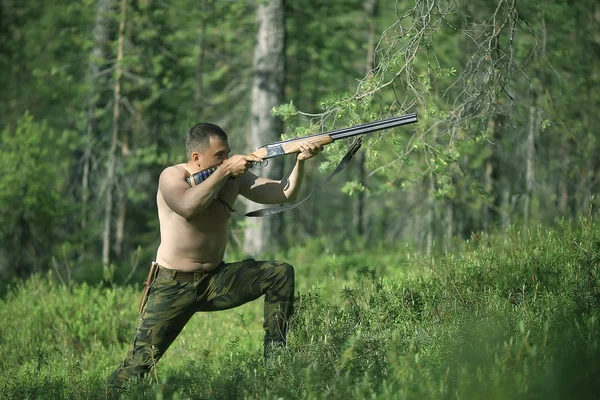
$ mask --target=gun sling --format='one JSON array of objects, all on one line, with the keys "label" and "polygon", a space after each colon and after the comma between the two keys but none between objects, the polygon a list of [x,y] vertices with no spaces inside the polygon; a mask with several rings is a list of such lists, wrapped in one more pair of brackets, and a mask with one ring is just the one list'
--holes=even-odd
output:
[{"label": "gun sling", "polygon": [[[282,206],[266,208],[252,211],[242,214],[234,209],[226,202],[218,196],[214,199],[224,205],[230,212],[248,217],[263,217],[272,215],[296,208],[306,201],[321,187],[333,179],[333,177],[346,168],[360,148],[362,143],[362,137],[359,137],[351,147],[334,170],[327,179],[313,189],[306,198],[292,204]],[[194,186],[200,183],[209,177],[216,169],[216,167],[214,167],[195,174],[185,179],[190,186]]]},{"label": "gun sling", "polygon": [[313,189],[308,195],[308,196],[301,200],[292,204],[281,206],[261,209],[249,212],[243,215],[249,217],[263,217],[272,215],[296,208],[309,199],[314,193],[318,189],[332,180],[332,178],[344,169],[348,165],[360,148],[362,143],[362,137],[359,137],[352,146],[328,178]]}]

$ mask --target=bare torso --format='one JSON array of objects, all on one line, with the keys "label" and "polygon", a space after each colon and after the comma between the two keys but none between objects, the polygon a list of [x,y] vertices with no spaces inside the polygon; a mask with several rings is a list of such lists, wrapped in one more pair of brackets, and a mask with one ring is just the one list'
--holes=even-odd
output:
[{"label": "bare torso", "polygon": [[[156,262],[164,267],[184,271],[208,271],[214,269],[222,262],[229,236],[230,224],[230,212],[226,206],[219,201],[215,200],[204,210],[188,220],[173,211],[166,203],[159,188],[157,195],[158,216],[159,218],[161,242],[157,252]],[[239,193],[238,183],[234,179],[229,179],[219,192],[219,197],[232,206]],[[181,179],[183,180],[191,174],[185,169],[184,164],[179,164],[174,167],[181,171]]]}]

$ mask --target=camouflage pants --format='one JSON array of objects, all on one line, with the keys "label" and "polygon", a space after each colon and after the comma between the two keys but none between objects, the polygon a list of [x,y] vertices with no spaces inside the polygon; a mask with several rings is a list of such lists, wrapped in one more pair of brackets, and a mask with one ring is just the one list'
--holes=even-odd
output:
[{"label": "camouflage pants", "polygon": [[141,377],[146,374],[165,352],[195,312],[225,310],[241,305],[265,295],[264,311],[265,351],[271,346],[285,344],[289,318],[293,311],[294,283],[294,271],[292,266],[286,263],[278,262],[257,261],[250,259],[235,263],[223,263],[213,271],[196,273],[193,279],[184,281],[177,278],[177,271],[163,269],[152,283],[146,303],[139,316],[132,348],[125,359],[109,378],[107,383],[114,388],[120,388],[132,378]]}]

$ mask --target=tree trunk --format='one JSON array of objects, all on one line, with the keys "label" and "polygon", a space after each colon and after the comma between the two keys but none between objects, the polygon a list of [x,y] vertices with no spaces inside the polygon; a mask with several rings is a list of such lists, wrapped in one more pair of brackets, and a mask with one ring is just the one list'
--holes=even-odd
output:
[{"label": "tree trunk", "polygon": [[195,74],[195,82],[194,105],[198,119],[202,114],[204,106],[202,99],[204,95],[204,65],[206,53],[206,32],[208,15],[207,17],[208,9],[207,0],[201,0],[200,8],[202,11],[202,17],[200,23],[200,31],[198,41],[199,50]]},{"label": "tree trunk", "polygon": [[[127,185],[124,177],[119,181],[118,188],[118,213],[115,237],[115,254],[118,260],[120,260],[122,256],[126,217],[127,213]],[[123,137],[121,149],[121,164],[124,166],[130,151],[129,135],[125,132],[123,132],[122,137]]]},{"label": "tree trunk", "polygon": [[120,102],[123,52],[124,44],[124,36],[127,6],[127,0],[121,0],[121,20],[119,25],[117,58],[115,68],[114,102],[113,111],[112,136],[110,151],[108,155],[106,185],[106,197],[104,221],[103,244],[102,260],[104,268],[108,267],[110,262],[111,228],[113,209],[113,199],[115,184],[115,172],[117,160],[117,147],[119,132]]},{"label": "tree trunk", "polygon": [[[252,113],[250,147],[253,149],[269,142],[278,140],[283,130],[283,122],[271,115],[271,109],[283,103],[285,47],[284,42],[285,33],[284,20],[284,0],[272,0],[260,3],[257,14],[258,30],[254,58],[254,72],[252,92]],[[273,233],[277,231],[276,220],[272,217],[252,219],[245,230],[244,245],[244,251],[252,257],[276,248]],[[267,168],[254,171],[261,175],[280,179],[282,173],[281,168]],[[278,164],[277,160],[271,164]]]},{"label": "tree trunk", "polygon": [[107,15],[109,11],[111,0],[98,0],[97,5],[96,17],[94,31],[94,45],[91,53],[89,69],[90,93],[87,116],[87,129],[85,139],[83,154],[83,161],[81,205],[81,220],[80,224],[82,229],[86,229],[88,216],[89,186],[90,167],[92,155],[92,144],[94,136],[97,131],[97,120],[95,114],[98,107],[98,79],[102,65],[104,65],[104,49],[108,40],[108,20]]},{"label": "tree trunk", "polygon": [[[375,29],[375,20],[377,9],[377,0],[366,0],[363,5],[369,25],[367,45],[367,54],[365,68],[365,73],[368,77],[374,67]],[[366,204],[366,191],[358,191],[354,205],[353,222],[355,232],[360,236],[366,235],[367,227],[367,219],[365,214]],[[363,150],[357,157],[359,183],[366,189],[366,158]]]},{"label": "tree trunk", "polygon": [[447,199],[445,206],[445,217],[446,231],[444,237],[445,248],[450,251],[452,247],[452,240],[454,233],[454,206],[451,200]]},{"label": "tree trunk", "polygon": [[[492,158],[494,156],[490,156],[486,161],[484,177],[484,181],[485,185],[484,189],[486,194],[492,194],[494,191],[494,183],[493,179],[494,165]],[[496,214],[493,210],[494,205],[489,205],[484,202],[483,209],[483,213],[482,230],[485,232],[489,232],[492,218],[492,216]]]},{"label": "tree trunk", "polygon": [[583,173],[581,179],[581,189],[582,199],[581,206],[580,215],[591,215],[591,207],[592,191],[593,177],[594,167],[593,163],[592,158],[587,158],[584,163]]},{"label": "tree trunk", "polygon": [[527,230],[529,226],[530,215],[531,211],[531,204],[533,192],[535,160],[535,140],[539,126],[539,120],[536,108],[535,107],[535,96],[533,102],[530,108],[529,126],[529,130],[526,143],[526,184],[524,208],[524,229]]},{"label": "tree trunk", "polygon": [[435,186],[434,175],[430,173],[429,180],[429,186],[427,192],[427,197],[426,204],[429,206],[426,212],[425,223],[425,253],[429,256],[433,252],[434,236],[435,214],[435,198],[434,200]]}]

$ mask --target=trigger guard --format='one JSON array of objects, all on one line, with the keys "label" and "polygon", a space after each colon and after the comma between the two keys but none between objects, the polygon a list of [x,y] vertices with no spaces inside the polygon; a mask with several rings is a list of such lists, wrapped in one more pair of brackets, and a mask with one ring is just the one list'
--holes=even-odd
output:
[{"label": "trigger guard", "polygon": [[264,167],[268,166],[268,158],[267,160],[263,160],[263,162],[254,162],[252,167],[259,166],[259,168],[266,168]]}]

